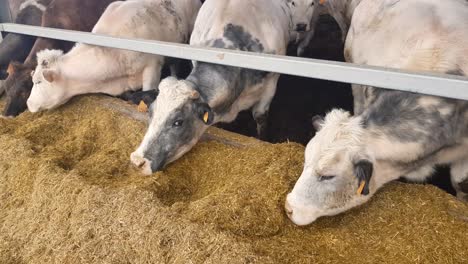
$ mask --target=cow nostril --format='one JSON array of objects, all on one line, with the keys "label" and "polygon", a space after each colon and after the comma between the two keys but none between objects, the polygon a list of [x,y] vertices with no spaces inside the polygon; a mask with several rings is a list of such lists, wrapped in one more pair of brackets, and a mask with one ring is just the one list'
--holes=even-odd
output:
[{"label": "cow nostril", "polygon": [[140,168],[144,166],[146,162],[147,161],[142,160],[137,163],[136,164],[137,167]]},{"label": "cow nostril", "polygon": [[136,166],[136,167],[141,168],[146,164],[146,160],[142,158],[137,159],[134,163]]},{"label": "cow nostril", "polygon": [[131,160],[134,165],[138,168],[139,168],[143,167],[146,163],[146,159],[145,159],[141,156],[135,153],[132,153],[131,156]]},{"label": "cow nostril", "polygon": [[285,209],[286,213],[289,218],[292,216],[293,211],[291,207],[288,202],[287,200],[285,203]]},{"label": "cow nostril", "polygon": [[297,23],[296,29],[298,32],[302,32],[306,31],[307,28],[307,24],[303,23],[299,23],[298,25]]}]

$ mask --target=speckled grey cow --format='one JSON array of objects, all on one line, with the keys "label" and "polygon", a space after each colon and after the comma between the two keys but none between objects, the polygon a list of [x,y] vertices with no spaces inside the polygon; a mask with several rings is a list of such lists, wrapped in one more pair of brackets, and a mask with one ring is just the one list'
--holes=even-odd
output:
[{"label": "speckled grey cow", "polygon": [[[311,223],[319,217],[337,214],[364,203],[385,184],[402,176],[412,181],[425,181],[432,173],[436,164],[450,164],[452,182],[460,199],[468,201],[468,101],[456,100],[369,87],[358,90],[356,86],[356,116],[340,110],[335,110],[328,114],[324,121],[314,120],[319,130],[306,149],[304,170],[291,193],[286,197],[286,213],[295,224],[304,225]],[[344,51],[349,62],[406,69],[468,75],[468,4],[465,0],[448,0],[444,1],[426,0],[363,0],[355,11]]]},{"label": "speckled grey cow", "polygon": [[[270,103],[275,93],[279,74],[198,62],[196,62],[190,75],[184,80],[169,78],[162,81],[159,87],[160,94],[149,110],[153,112],[148,130],[140,146],[131,156],[132,163],[142,168],[143,173],[148,174],[161,169],[167,164],[177,159],[192,148],[207,128],[216,122],[232,122],[240,111],[252,108],[253,116],[256,121],[259,135],[263,137]],[[245,51],[284,55],[294,26],[291,8],[293,1],[281,0],[207,0],[201,8],[195,24],[190,43],[194,46],[224,48]]]}]

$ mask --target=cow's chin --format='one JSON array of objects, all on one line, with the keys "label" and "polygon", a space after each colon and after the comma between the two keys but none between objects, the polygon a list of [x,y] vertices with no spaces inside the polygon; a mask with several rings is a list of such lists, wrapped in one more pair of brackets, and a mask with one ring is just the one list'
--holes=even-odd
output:
[{"label": "cow's chin", "polygon": [[68,101],[68,98],[62,98],[59,100],[52,97],[46,98],[39,98],[41,99],[36,98],[36,99],[37,100],[31,99],[35,97],[31,96],[30,97],[26,103],[28,108],[30,112],[34,113],[47,110],[51,110],[59,107],[64,104]]},{"label": "cow's chin", "polygon": [[287,212],[292,210],[292,214],[288,214],[289,219],[295,224],[299,226],[303,226],[308,225],[316,221],[318,218],[328,216],[334,216],[345,212],[355,207],[357,207],[365,203],[370,199],[371,195],[364,196],[362,195],[354,197],[352,200],[343,205],[338,207],[328,208],[321,208],[309,205],[294,204],[294,199],[290,199],[289,194],[285,206]]}]

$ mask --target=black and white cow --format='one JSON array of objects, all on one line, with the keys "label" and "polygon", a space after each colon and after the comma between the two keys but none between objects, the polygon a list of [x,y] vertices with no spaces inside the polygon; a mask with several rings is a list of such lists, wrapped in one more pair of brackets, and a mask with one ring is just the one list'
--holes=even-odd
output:
[{"label": "black and white cow", "polygon": [[[199,62],[195,62],[191,73],[184,81],[169,77],[161,82],[157,99],[150,109],[152,115],[149,128],[140,146],[131,156],[131,161],[146,174],[162,169],[165,165],[177,159],[192,148],[207,128],[214,123],[233,121],[240,111],[251,108],[257,125],[258,134],[262,137],[265,130],[268,110],[276,89],[279,74],[258,71]],[[190,42],[191,46],[223,48],[252,52],[284,55],[292,33],[298,26],[291,21],[299,21],[306,23],[307,19],[295,20],[292,9],[306,9],[313,6],[298,6],[305,1],[273,0],[207,0],[202,7],[197,18]]]},{"label": "black and white cow", "polygon": [[[402,176],[412,181],[425,181],[432,173],[436,164],[450,164],[452,182],[460,199],[468,201],[468,101],[457,100],[370,87],[355,88],[357,115],[353,116],[343,110],[335,110],[328,114],[324,121],[317,122],[318,132],[306,148],[304,170],[291,193],[287,197],[285,207],[289,218],[298,225],[305,225],[315,221],[318,217],[334,215],[364,203],[385,184]],[[448,0],[444,1],[430,0],[363,0],[355,10],[346,42],[345,52],[347,60],[354,63],[422,71],[431,71],[468,76],[468,2],[464,0]]]}]

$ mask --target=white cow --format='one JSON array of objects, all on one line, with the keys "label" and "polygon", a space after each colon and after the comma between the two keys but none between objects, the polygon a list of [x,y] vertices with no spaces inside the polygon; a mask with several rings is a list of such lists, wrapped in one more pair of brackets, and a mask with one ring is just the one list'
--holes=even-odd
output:
[{"label": "white cow", "polygon": [[[468,102],[411,93],[366,87],[360,90],[361,95],[355,99],[360,109],[355,117],[341,110],[335,110],[328,114],[325,119],[317,124],[319,131],[306,148],[304,170],[291,193],[287,197],[285,206],[289,218],[298,225],[305,225],[315,221],[318,217],[334,215],[364,203],[383,185],[402,176],[414,181],[423,181],[429,177],[437,164],[450,164],[452,182],[459,198],[468,202]],[[468,76],[468,2],[464,0],[363,0],[355,10],[346,42],[345,52],[347,60],[355,63],[423,71],[431,71]]]},{"label": "white cow", "polygon": [[[74,96],[87,93],[103,93],[111,95],[118,95],[128,90],[135,90],[141,87],[145,90],[156,89],[160,80],[161,69],[166,59],[162,56],[154,55],[82,44],[79,44],[68,53],[64,55],[58,50],[46,50],[37,54],[38,65],[33,76],[34,85],[30,96],[27,102],[28,108],[32,112],[53,108],[65,103]],[[104,34],[119,37],[156,40],[180,43],[188,42],[198,11],[201,6],[200,0],[140,0],[138,1],[122,1],[111,3],[93,29],[93,33]]]},{"label": "white cow", "polygon": [[[200,62],[196,62],[190,75],[184,80],[169,78],[162,81],[159,87],[160,94],[150,109],[153,114],[148,130],[140,146],[131,156],[132,163],[142,168],[143,173],[148,174],[161,169],[167,164],[177,159],[192,148],[207,128],[214,123],[233,121],[240,111],[251,108],[256,122],[259,135],[263,137],[266,127],[268,110],[276,89],[279,74]],[[200,10],[190,42],[192,46],[222,48],[262,53],[285,55],[291,34],[295,29],[292,9],[300,8],[305,9],[313,5],[301,7],[297,4],[305,1],[296,2],[284,0],[207,0]]]}]

